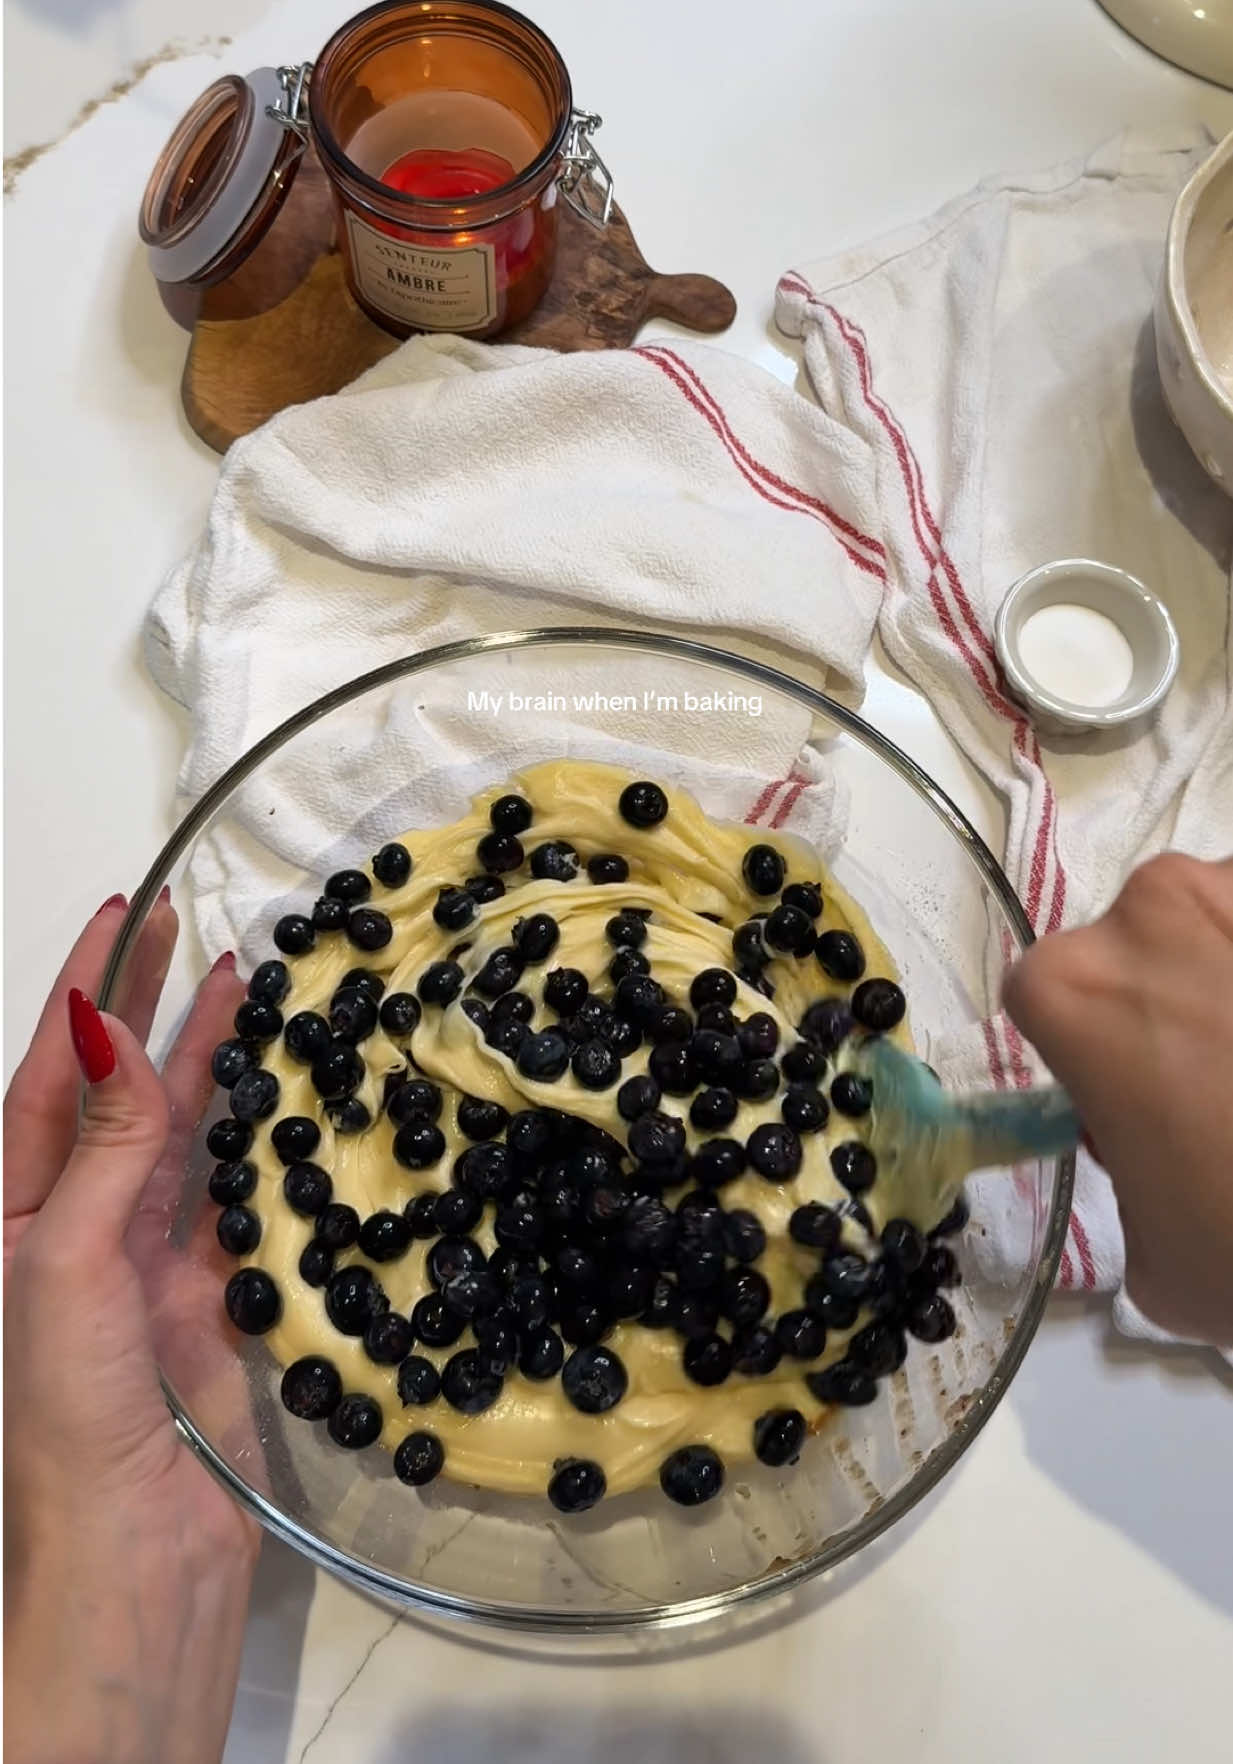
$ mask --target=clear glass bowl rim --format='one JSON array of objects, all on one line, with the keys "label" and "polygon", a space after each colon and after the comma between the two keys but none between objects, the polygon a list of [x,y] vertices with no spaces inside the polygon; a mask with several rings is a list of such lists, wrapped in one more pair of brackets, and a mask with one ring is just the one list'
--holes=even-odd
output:
[{"label": "clear glass bowl rim", "polygon": [[[638,1629],[665,1629],[695,1623],[788,1591],[843,1562],[886,1532],[942,1480],[983,1428],[1007,1390],[1040,1323],[1056,1277],[1069,1218],[1074,1178],[1074,1156],[1059,1158],[1055,1190],[1033,1287],[1014,1329],[985,1384],[947,1438],[900,1490],[826,1546],[773,1572],[723,1592],[634,1611],[579,1613],[565,1609],[532,1611],[452,1595],[408,1582],[359,1560],[301,1527],[246,1483],[195,1427],[164,1380],[164,1392],[182,1437],[217,1479],[267,1530],[339,1578],[389,1605],[508,1629],[542,1633],[603,1634]],[[781,693],[832,720],[891,767],[922,798],[956,838],[998,900],[1023,950],[1036,940],[1023,906],[992,851],[953,800],[903,751],[855,712],[765,663],[690,639],[617,627],[583,626],[500,632],[437,646],[388,663],[328,692],[282,722],[233,763],[199,799],[161,849],[135,894],[108,961],[98,1001],[106,1009],[125,959],[172,869],[237,786],[288,740],[318,720],[373,689],[450,662],[507,651],[574,645],[613,646],[674,657],[732,671]]]}]

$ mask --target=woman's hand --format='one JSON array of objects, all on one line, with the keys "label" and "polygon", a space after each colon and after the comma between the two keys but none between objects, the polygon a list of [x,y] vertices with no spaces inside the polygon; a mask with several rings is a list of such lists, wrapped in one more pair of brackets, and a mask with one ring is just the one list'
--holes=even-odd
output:
[{"label": "woman's hand", "polygon": [[[88,925],[63,968],[5,1102],[6,1739],[22,1764],[205,1764],[220,1757],[233,1702],[258,1529],[198,1462],[177,1432],[160,1387],[153,1346],[203,1298],[203,1278],[217,1306],[220,1287],[168,1245],[167,1232],[189,1141],[210,1094],[209,1052],[224,1035],[243,990],[227,957],[209,975],[161,1080],[142,1051],[175,943],[176,917],[165,899],[152,912],[131,962],[119,1015],[100,1016],[92,1003],[125,906],[116,898]],[[78,1119],[81,1075],[88,1081],[84,1114]]]},{"label": "woman's hand", "polygon": [[1233,859],[1212,863],[1167,854],[1135,871],[1107,914],[1090,927],[1051,936],[1034,945],[1006,979],[1005,1007],[1073,1097],[1114,1186],[1126,1238],[1128,1291],[1145,1314],[1175,1334],[1223,1345],[1233,1344]]}]

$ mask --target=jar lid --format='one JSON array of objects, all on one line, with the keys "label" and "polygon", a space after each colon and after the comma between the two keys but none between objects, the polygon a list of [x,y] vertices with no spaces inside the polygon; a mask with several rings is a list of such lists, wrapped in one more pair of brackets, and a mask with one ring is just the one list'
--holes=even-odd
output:
[{"label": "jar lid", "polygon": [[172,133],[151,174],[142,200],[139,228],[155,278],[164,283],[187,283],[201,276],[238,238],[281,166],[284,193],[296,171],[304,142],[288,124],[287,87],[282,70],[262,66],[242,78],[230,74],[213,83],[193,104]]}]

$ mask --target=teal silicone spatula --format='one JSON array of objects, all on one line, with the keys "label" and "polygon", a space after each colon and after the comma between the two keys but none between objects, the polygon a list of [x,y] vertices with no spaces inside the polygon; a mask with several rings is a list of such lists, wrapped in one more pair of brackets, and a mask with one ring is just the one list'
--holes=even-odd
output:
[{"label": "teal silicone spatula", "polygon": [[940,1219],[949,1209],[965,1176],[976,1169],[1010,1165],[1028,1158],[1057,1155],[1076,1147],[1083,1128],[1074,1107],[1063,1088],[1053,1084],[1023,1091],[948,1093],[923,1061],[876,1036],[852,1048],[848,1067],[872,1082],[871,1140],[881,1177],[897,1178],[905,1193],[910,1190],[917,1212]]}]

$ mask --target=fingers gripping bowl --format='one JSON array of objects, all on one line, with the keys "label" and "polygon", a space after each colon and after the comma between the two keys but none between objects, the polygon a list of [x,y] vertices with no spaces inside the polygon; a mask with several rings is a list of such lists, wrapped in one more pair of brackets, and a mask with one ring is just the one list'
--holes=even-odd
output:
[{"label": "fingers gripping bowl", "polygon": [[[1034,1330],[1060,1254],[1072,1173],[1066,1163],[1020,1167],[1012,1187],[1015,1255],[992,1269],[979,1257],[984,1178],[971,1187],[973,1223],[949,1243],[966,1277],[946,1294],[955,1333],[926,1325],[905,1358],[882,1338],[861,1357],[848,1340],[878,1319],[832,1315],[829,1346],[811,1326],[826,1266],[865,1254],[875,1266],[892,1198],[837,1183],[831,1153],[863,1132],[834,1102],[842,1049],[823,1074],[782,1071],[800,1016],[820,1000],[851,1000],[856,974],[829,974],[815,946],[853,933],[886,1000],[901,980],[916,1050],[941,1065],[996,1008],[999,973],[1029,934],[996,862],[949,803],[909,761],[847,711],[768,668],[689,643],[625,633],[564,631],[487,639],[418,656],[344,688],[270,736],[201,800],[146,879],[115,954],[116,970],[165,879],[215,948],[236,941],[246,976],[265,959],[295,977],[290,998],[252,997],[284,1020],[243,1021],[255,1071],[277,1070],[280,1096],[262,1117],[261,1086],[229,1068],[190,1150],[170,1239],[187,1262],[212,1268],[196,1331],[166,1328],[158,1341],[169,1396],[194,1447],[268,1525],[334,1571],[397,1601],[513,1624],[592,1629],[687,1620],[787,1586],[858,1549],[908,1508],[957,1458],[1003,1391]],[[498,1341],[486,1314],[406,1340],[417,1306],[487,1305],[487,1275],[565,1277],[517,1233],[539,1233],[547,1170],[579,1155],[600,1173],[584,1205],[684,1213],[690,1234],[717,1228],[719,1289],[596,1299],[596,1291],[520,1295],[573,1371],[517,1366],[529,1337]],[[646,1161],[620,1158],[638,1118],[685,1134],[687,1158],[720,1138],[754,1162],[714,1183],[644,1182]],[[311,1179],[298,1174],[308,1220],[283,1202],[291,1150],[351,1192],[367,1241],[321,1245],[321,1283],[302,1289],[297,1260],[323,1234]],[[576,1139],[471,1216],[520,1115],[568,1116]],[[286,1054],[286,1026],[303,1014],[362,1056],[363,1079],[326,1098],[309,1061]],[[230,1328],[219,1295],[238,1264],[219,1247],[215,1223],[249,1275],[272,1276],[282,1307],[269,1335]],[[339,1368],[347,1410],[327,1391],[312,1425],[285,1407],[284,1368],[316,1356]],[[228,1119],[250,1112],[258,1192],[217,1208]],[[588,975],[597,1021],[573,1034],[578,1000],[545,999],[553,971]],[[734,958],[733,932],[786,904],[772,937],[801,945]],[[603,1281],[645,1279],[640,1260],[599,1234]],[[850,1408],[834,1382],[841,1367],[880,1374],[875,1401]],[[380,955],[342,928],[351,912],[382,913],[391,929]],[[739,1239],[741,1214],[764,1229],[771,1205],[768,1281]],[[173,974],[169,1025],[206,964],[200,951]],[[555,1234],[550,1253],[586,1259],[600,1226]],[[578,872],[558,881],[540,848],[573,843]],[[742,1058],[742,1072],[683,1075],[683,1062]],[[748,877],[751,851],[787,862],[788,875]],[[619,809],[628,780],[657,781],[663,793]],[[438,1168],[411,1168],[392,1151],[398,1135],[414,1163],[445,1138]],[[636,1046],[613,998],[643,999]],[[507,1360],[493,1396],[475,1348]],[[462,1240],[476,1243],[483,1266],[444,1266]],[[658,1303],[701,1313],[643,1327]],[[361,1284],[389,1301],[360,1320]],[[678,1285],[671,1261],[651,1272],[656,1291]],[[805,894],[821,878],[823,907],[814,924]],[[809,1244],[810,1224],[847,1241]],[[698,1477],[712,1498],[686,1509]],[[780,1370],[753,1364],[750,1339]],[[656,834],[673,857],[655,870]]]}]

